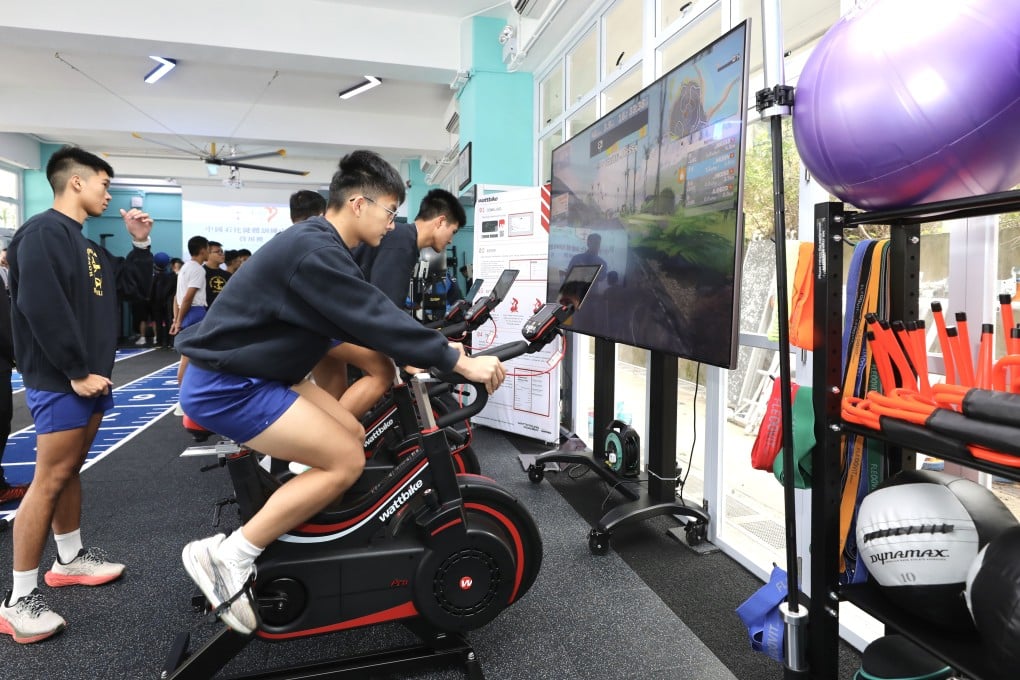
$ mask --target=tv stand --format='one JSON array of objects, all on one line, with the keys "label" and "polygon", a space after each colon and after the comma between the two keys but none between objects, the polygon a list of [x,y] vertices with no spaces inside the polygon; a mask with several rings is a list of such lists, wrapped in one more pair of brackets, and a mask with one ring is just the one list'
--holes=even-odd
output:
[{"label": "tv stand", "polygon": [[[548,463],[563,463],[569,465],[582,465],[591,469],[613,488],[632,501],[641,498],[641,492],[635,488],[640,481],[637,477],[629,478],[620,476],[599,460],[593,450],[587,448],[580,450],[571,450],[562,448],[543,453],[535,456],[533,462],[526,466],[526,470],[530,481],[537,484],[544,479],[546,467]],[[522,466],[525,460],[522,454]]]},{"label": "tv stand", "polygon": [[[702,509],[677,498],[676,434],[677,430],[676,405],[676,387],[678,378],[677,357],[652,351],[649,374],[649,407],[647,489],[634,482],[639,480],[622,477],[615,473],[602,462],[604,441],[596,436],[593,448],[581,451],[555,450],[540,454],[527,469],[530,481],[537,483],[544,477],[544,464],[553,462],[586,465],[631,501],[610,510],[601,517],[589,534],[589,548],[593,554],[602,555],[608,552],[611,535],[618,528],[657,516],[666,515],[691,518],[684,527],[688,545],[696,545],[706,539],[710,516]],[[593,417],[595,424],[608,423],[612,419],[614,399],[615,349],[611,341],[596,338],[595,353],[595,400]]]}]

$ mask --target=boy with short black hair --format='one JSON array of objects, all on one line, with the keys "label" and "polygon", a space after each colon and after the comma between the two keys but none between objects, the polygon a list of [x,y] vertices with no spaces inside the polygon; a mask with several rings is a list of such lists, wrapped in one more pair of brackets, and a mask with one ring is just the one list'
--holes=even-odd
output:
[{"label": "boy with short black hair", "polygon": [[221,243],[214,241],[209,241],[207,259],[204,265],[206,281],[206,295],[207,305],[211,306],[231,276],[231,272],[221,267],[227,260]]},{"label": "boy with short black hair", "polygon": [[291,195],[290,200],[290,216],[292,224],[301,222],[311,217],[319,216],[325,213],[327,205],[327,201],[322,195],[317,192],[309,190],[299,190]]},{"label": "boy with short black hair", "polygon": [[53,530],[59,556],[44,578],[48,586],[99,585],[120,578],[125,565],[109,561],[101,550],[83,547],[80,533],[81,493],[80,471],[105,413],[113,405],[111,380],[119,323],[119,294],[134,300],[147,294],[153,267],[149,236],[154,221],[139,209],[119,210],[135,247],[127,258],[118,258],[82,234],[85,219],[102,215],[110,200],[109,187],[114,170],[106,161],[77,147],[63,147],[50,158],[45,171],[54,193],[53,208],[30,219],[15,234],[8,249],[15,356],[26,386],[26,399],[38,432],[35,475],[14,522],[13,587],[0,605],[0,632],[11,635],[17,643],[34,643],[63,630],[66,621],[50,609],[37,589],[38,567],[48,531]]},{"label": "boy with short black hair", "polygon": [[358,479],[364,467],[364,428],[337,400],[304,378],[334,339],[363,343],[403,362],[455,371],[492,392],[503,382],[506,372],[496,357],[467,357],[436,331],[428,330],[401,312],[377,289],[366,282],[350,251],[361,242],[375,247],[392,226],[394,213],[406,194],[398,172],[376,153],[364,150],[344,156],[332,181],[326,214],[289,227],[264,245],[231,281],[204,322],[180,335],[178,346],[192,361],[181,388],[181,402],[187,413],[210,429],[268,455],[307,465],[311,469],[290,479],[274,492],[270,501],[227,538],[221,534],[189,543],[181,553],[185,568],[222,620],[235,631],[250,635],[258,626],[254,605],[244,589],[251,578],[254,562],[268,545],[334,501]]}]

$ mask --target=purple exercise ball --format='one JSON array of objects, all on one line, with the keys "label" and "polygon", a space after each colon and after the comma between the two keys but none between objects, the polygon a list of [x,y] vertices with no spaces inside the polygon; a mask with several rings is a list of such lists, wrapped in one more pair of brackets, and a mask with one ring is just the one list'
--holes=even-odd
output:
[{"label": "purple exercise ball", "polygon": [[795,142],[804,164],[821,185],[844,201],[863,209],[884,209],[1003,191],[1020,183],[1020,0],[875,0],[841,18],[821,40],[808,59],[797,83],[793,120]]}]

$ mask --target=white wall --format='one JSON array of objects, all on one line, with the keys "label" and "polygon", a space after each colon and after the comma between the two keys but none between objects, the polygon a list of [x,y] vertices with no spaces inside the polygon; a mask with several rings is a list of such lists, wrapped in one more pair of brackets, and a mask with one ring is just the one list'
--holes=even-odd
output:
[{"label": "white wall", "polygon": [[25,169],[40,170],[40,144],[32,138],[22,134],[0,132],[0,161]]}]

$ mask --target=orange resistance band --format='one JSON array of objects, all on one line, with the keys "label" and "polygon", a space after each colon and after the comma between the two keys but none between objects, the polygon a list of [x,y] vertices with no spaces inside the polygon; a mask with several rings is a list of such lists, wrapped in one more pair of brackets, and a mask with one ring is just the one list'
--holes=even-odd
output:
[{"label": "orange resistance band", "polygon": [[957,366],[958,370],[963,370],[968,380],[968,384],[972,386],[975,384],[975,377],[973,356],[969,333],[969,329],[966,312],[957,312],[955,315],[957,328],[960,341],[960,353],[953,353],[957,361]]},{"label": "orange resistance band", "polygon": [[974,378],[972,373],[968,372],[969,363],[966,360],[965,354],[969,355],[969,351],[962,347],[962,343],[957,328],[953,327],[947,327],[946,332],[948,337],[949,345],[952,349],[952,355],[956,365],[957,383],[969,387],[974,387]]},{"label": "orange resistance band", "polygon": [[1004,330],[1007,333],[1015,327],[1012,308],[1012,302],[1010,294],[999,294],[1000,311]]},{"label": "orange resistance band", "polygon": [[[1014,327],[1008,330],[1008,335],[1006,339],[1006,343],[1007,355],[1020,355],[1020,328]],[[1007,385],[1006,389],[1013,393],[1020,392],[1020,368],[1011,371],[1011,380]],[[994,381],[994,369],[993,371],[993,383]]]},{"label": "orange resistance band", "polygon": [[922,396],[928,399],[932,398],[931,386],[928,371],[925,326],[923,321],[907,323],[906,332],[907,346],[911,347],[912,361],[916,371]]},{"label": "orange resistance band", "polygon": [[[992,389],[1000,391],[1007,391],[1007,385],[1014,387],[1016,386],[1016,376],[1020,371],[1020,354],[1009,354],[999,359],[994,365],[992,373]],[[1007,371],[1011,371],[1010,375],[1014,377],[1012,382],[1007,382]]]},{"label": "orange resistance band", "polygon": [[990,389],[992,380],[992,358],[994,338],[994,326],[991,324],[982,324],[982,331],[979,346],[977,381],[977,387],[984,389]]},{"label": "orange resistance band", "polygon": [[956,384],[957,380],[955,368],[955,361],[953,356],[952,347],[949,341],[947,333],[947,329],[940,302],[932,302],[931,307],[943,355],[946,379],[948,383]]}]

